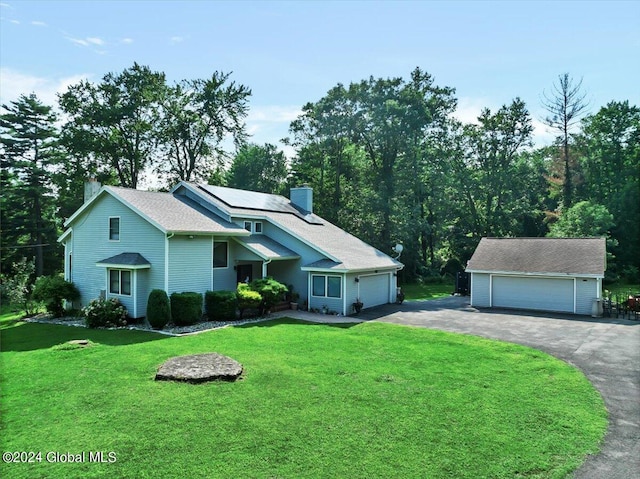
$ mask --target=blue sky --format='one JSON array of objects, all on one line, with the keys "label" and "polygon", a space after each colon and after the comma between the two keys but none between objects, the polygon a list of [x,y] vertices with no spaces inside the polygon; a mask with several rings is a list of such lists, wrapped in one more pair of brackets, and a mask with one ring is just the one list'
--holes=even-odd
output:
[{"label": "blue sky", "polygon": [[592,113],[611,100],[626,100],[640,106],[640,1],[617,2],[581,1],[531,2],[343,1],[239,2],[207,1],[32,1],[0,0],[0,102],[5,103],[33,90],[45,103],[55,104],[55,94],[84,78],[98,82],[107,72],[120,72],[137,62],[165,73],[170,81],[208,77],[215,71],[232,72],[232,79],[253,89],[248,127],[256,143],[278,143],[304,103],[321,99],[335,84],[357,82],[370,76],[407,78],[416,65],[434,76],[436,85],[454,87],[460,105],[456,115],[464,121],[472,122],[484,106],[494,110],[518,96],[525,101],[535,121],[537,144],[548,144],[552,138],[538,121],[544,114],[540,102],[544,90],[549,91],[559,74],[566,72],[583,81],[583,88],[591,102]]}]

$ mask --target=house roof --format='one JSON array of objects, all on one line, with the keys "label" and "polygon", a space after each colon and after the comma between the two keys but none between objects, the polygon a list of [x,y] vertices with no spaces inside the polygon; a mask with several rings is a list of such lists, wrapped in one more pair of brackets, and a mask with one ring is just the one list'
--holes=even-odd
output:
[{"label": "house roof", "polygon": [[467,272],[498,272],[536,274],[582,275],[603,277],[606,266],[606,243],[605,238],[482,238],[466,268]]},{"label": "house roof", "polygon": [[125,267],[136,269],[149,268],[151,265],[149,261],[144,258],[140,253],[122,253],[117,255],[116,255],[97,262],[96,264],[100,266],[108,267],[112,266]]},{"label": "house roof", "polygon": [[114,197],[133,210],[164,232],[169,233],[221,233],[229,235],[241,235],[245,236],[249,234],[244,228],[221,218],[185,197],[174,195],[170,193],[145,191],[111,186],[104,186],[99,193],[76,212],[64,225],[69,226],[75,218],[106,193]]},{"label": "house roof", "polygon": [[265,260],[273,260],[296,259],[301,258],[298,254],[282,245],[274,240],[264,235],[260,234],[249,237],[242,237],[236,238],[239,243],[260,257]]}]

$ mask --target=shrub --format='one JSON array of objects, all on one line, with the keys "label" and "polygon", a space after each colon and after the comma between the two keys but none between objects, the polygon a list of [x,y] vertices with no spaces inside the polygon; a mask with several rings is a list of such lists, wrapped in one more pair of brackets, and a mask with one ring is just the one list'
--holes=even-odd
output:
[{"label": "shrub", "polygon": [[242,319],[245,310],[250,309],[257,309],[260,305],[262,301],[262,296],[257,292],[252,290],[249,285],[243,283],[239,283],[236,290],[237,304],[240,314],[240,319]]},{"label": "shrub", "polygon": [[126,309],[117,298],[111,298],[109,299],[94,299],[82,310],[86,323],[87,327],[91,328],[106,327],[122,327],[127,325],[126,317],[128,313]]},{"label": "shrub", "polygon": [[34,274],[35,268],[33,261],[29,261],[25,258],[21,258],[18,262],[12,264],[13,276],[2,276],[1,299],[2,304],[9,304],[14,307],[19,307],[23,309],[27,317],[36,314],[39,304],[32,296],[32,285],[31,278]]},{"label": "shrub", "polygon": [[250,284],[251,289],[259,293],[262,298],[262,303],[260,306],[260,313],[263,314],[271,309],[276,304],[283,299],[283,295],[288,291],[287,287],[283,284],[269,277],[252,281]]},{"label": "shrub", "polygon": [[236,317],[237,299],[235,291],[207,291],[205,294],[205,311],[209,320],[216,321],[234,320]]},{"label": "shrub", "polygon": [[55,317],[62,317],[65,313],[63,305],[64,300],[74,301],[80,298],[80,294],[78,290],[72,283],[65,280],[59,275],[45,276],[38,278],[35,284],[33,295],[35,300],[46,302],[47,311]]},{"label": "shrub", "polygon": [[164,290],[159,289],[155,289],[150,292],[147,304],[147,319],[152,328],[157,329],[162,329],[171,319],[171,310],[169,298]]},{"label": "shrub", "polygon": [[201,293],[191,292],[184,292],[180,293],[172,293],[170,298],[171,308],[171,316],[175,324],[179,326],[185,326],[194,324],[202,319],[202,305],[203,299]]}]

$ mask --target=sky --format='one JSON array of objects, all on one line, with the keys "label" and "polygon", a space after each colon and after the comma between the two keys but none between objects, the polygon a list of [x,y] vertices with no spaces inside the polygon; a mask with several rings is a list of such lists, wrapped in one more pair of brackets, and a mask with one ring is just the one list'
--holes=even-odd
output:
[{"label": "sky", "polygon": [[640,1],[495,1],[293,1],[285,2],[261,1],[34,1],[0,0],[0,104],[5,104],[33,91],[44,103],[55,106],[57,94],[83,79],[98,83],[108,72],[119,73],[137,63],[165,73],[169,82],[210,77],[214,71],[231,72],[231,79],[252,89],[247,126],[253,142],[275,144],[290,156],[294,153],[279,143],[305,103],[319,101],[337,83],[346,85],[370,78],[407,78],[416,66],[432,75],[436,86],[455,88],[458,101],[457,117],[465,122],[474,122],[483,107],[494,111],[518,97],[524,100],[534,121],[536,145],[550,144],[554,135],[541,123],[543,93],[550,94],[560,75],[566,72],[581,83],[593,113],[611,101],[626,101],[640,106]]}]

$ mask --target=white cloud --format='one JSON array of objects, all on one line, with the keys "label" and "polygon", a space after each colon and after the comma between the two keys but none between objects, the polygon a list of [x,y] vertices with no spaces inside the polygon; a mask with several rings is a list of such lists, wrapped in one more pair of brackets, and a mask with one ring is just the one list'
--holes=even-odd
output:
[{"label": "white cloud", "polygon": [[133,39],[129,38],[124,38],[120,40],[120,43],[127,44],[131,44],[135,41]]},{"label": "white cloud", "polygon": [[172,45],[178,44],[183,42],[184,41],[184,37],[180,36],[171,36],[169,40]]},{"label": "white cloud", "polygon": [[10,23],[18,25],[20,24],[20,21],[13,19],[14,20],[10,20]]},{"label": "white cloud", "polygon": [[86,40],[89,43],[95,45],[100,45],[100,46],[105,44],[105,42],[101,39],[97,37],[87,37]]},{"label": "white cloud", "polygon": [[47,24],[45,22],[41,21],[31,21],[31,25],[38,26],[47,26]]},{"label": "white cloud", "polygon": [[44,104],[53,106],[57,105],[57,93],[62,93],[66,91],[69,86],[77,83],[85,79],[89,79],[91,75],[83,74],[59,78],[44,78],[31,75],[7,68],[0,68],[0,83],[3,87],[0,91],[0,103],[5,104],[16,99],[23,94],[27,95],[34,92]]},{"label": "white cloud", "polygon": [[86,47],[95,46],[101,46],[105,45],[105,41],[98,37],[75,38],[66,34],[65,38],[71,42],[78,45]]},{"label": "white cloud", "polygon": [[479,117],[482,110],[487,107],[492,108],[488,101],[484,98],[475,98],[463,97],[458,100],[458,105],[456,110],[453,114],[454,118],[465,124],[478,124],[477,118]]},{"label": "white cloud", "polygon": [[286,123],[288,124],[302,114],[302,111],[299,106],[283,106],[272,105],[268,106],[251,107],[247,119],[247,123]]}]

